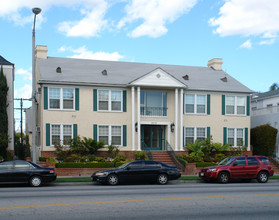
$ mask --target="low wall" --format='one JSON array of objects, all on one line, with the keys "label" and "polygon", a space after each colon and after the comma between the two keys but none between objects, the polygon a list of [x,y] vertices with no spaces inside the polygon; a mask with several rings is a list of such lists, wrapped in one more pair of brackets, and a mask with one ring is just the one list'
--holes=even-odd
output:
[{"label": "low wall", "polygon": [[91,176],[94,172],[106,169],[109,169],[107,168],[55,168],[55,172],[57,176],[57,177],[76,176]]}]

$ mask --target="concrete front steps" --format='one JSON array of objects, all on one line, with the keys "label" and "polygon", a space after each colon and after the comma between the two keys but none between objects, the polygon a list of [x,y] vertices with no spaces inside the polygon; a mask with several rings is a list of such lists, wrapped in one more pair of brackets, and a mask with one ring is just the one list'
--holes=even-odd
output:
[{"label": "concrete front steps", "polygon": [[176,166],[174,162],[172,160],[167,151],[151,151],[152,155],[153,155],[153,159],[154,161],[158,161],[166,164],[170,166]]}]

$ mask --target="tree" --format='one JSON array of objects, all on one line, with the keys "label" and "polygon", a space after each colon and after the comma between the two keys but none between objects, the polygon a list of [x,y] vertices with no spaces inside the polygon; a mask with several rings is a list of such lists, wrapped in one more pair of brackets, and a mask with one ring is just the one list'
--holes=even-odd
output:
[{"label": "tree", "polygon": [[256,155],[262,155],[269,156],[274,152],[276,140],[277,133],[277,129],[275,128],[274,128],[268,124],[266,124],[264,125],[258,126],[252,129],[251,130],[251,143],[253,146],[253,154]]},{"label": "tree", "polygon": [[273,83],[270,87],[269,91],[271,91],[278,90],[279,88],[279,84],[277,83]]},{"label": "tree", "polygon": [[9,140],[8,133],[8,126],[7,103],[7,97],[8,91],[9,89],[7,84],[7,80],[3,72],[3,68],[1,65],[0,76],[0,156],[1,156],[6,159],[7,155],[7,149]]}]

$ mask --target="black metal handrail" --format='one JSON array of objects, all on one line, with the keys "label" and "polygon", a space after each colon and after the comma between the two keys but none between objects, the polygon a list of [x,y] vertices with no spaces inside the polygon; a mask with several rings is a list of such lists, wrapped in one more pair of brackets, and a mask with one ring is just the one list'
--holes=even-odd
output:
[{"label": "black metal handrail", "polygon": [[185,166],[182,165],[177,158],[177,156],[169,143],[166,141],[166,147],[167,145],[166,149],[172,160],[175,164],[175,165],[185,172]]}]

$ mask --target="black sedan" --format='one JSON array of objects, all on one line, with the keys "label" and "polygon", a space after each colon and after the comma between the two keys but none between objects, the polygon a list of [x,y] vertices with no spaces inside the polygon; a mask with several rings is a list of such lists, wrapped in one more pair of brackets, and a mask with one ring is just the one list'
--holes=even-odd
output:
[{"label": "black sedan", "polygon": [[56,176],[53,168],[45,168],[41,167],[38,165],[29,161],[20,160],[16,160],[12,161],[0,162],[0,182],[1,184],[18,183],[28,183],[32,186],[37,187],[42,185],[42,184],[56,180]]},{"label": "black sedan", "polygon": [[124,164],[117,168],[113,169],[95,172],[91,177],[92,181],[96,181],[104,184],[106,183],[112,185],[117,185],[118,183],[131,182],[131,181],[136,182],[143,182],[141,181],[153,183],[166,184],[169,180],[173,180],[178,179],[181,175],[177,167],[172,167],[160,162],[154,161],[135,161],[129,162]]}]

